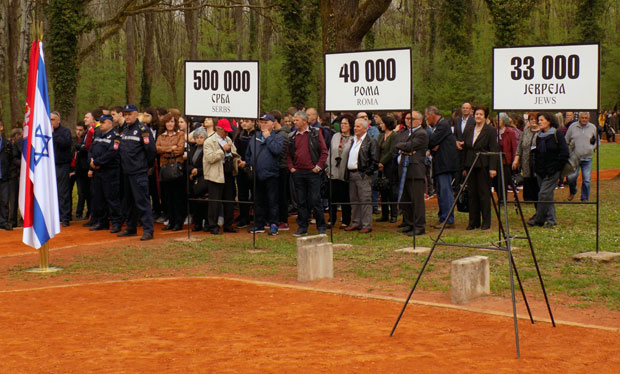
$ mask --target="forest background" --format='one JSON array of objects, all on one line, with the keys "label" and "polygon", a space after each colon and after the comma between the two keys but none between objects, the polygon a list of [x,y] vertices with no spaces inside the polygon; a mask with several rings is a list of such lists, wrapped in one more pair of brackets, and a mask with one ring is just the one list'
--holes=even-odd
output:
[{"label": "forest background", "polygon": [[611,109],[620,102],[620,1],[613,0],[235,0],[0,0],[0,118],[5,122],[5,131],[23,120],[30,43],[39,35],[43,35],[52,109],[59,111],[70,128],[88,111],[100,105],[108,106],[136,103],[142,108],[151,106],[184,108],[184,61],[188,59],[215,60],[260,60],[261,110],[286,109],[295,103],[323,108],[323,52],[405,47],[413,48],[414,107],[421,108],[432,104],[447,112],[465,101],[490,106],[492,90],[492,47],[497,46],[591,42],[601,42],[601,109]]}]

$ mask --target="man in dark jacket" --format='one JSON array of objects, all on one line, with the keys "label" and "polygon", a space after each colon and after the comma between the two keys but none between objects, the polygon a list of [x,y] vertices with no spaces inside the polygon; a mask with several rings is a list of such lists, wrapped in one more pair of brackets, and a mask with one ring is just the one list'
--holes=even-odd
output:
[{"label": "man in dark jacket", "polygon": [[81,219],[83,215],[85,206],[87,206],[87,213],[83,216],[88,219],[90,215],[89,213],[91,209],[91,180],[88,176],[89,167],[88,152],[86,148],[86,127],[83,121],[80,121],[76,126],[76,142],[74,152],[75,172],[78,194],[78,199],[76,211],[76,219]]},{"label": "man in dark jacket", "polygon": [[13,155],[10,170],[9,193],[9,215],[8,220],[12,227],[16,227],[21,226],[21,222],[18,222],[18,208],[19,184],[21,169],[21,164],[23,144],[23,130],[20,128],[12,128],[10,139],[12,143],[12,147]]},{"label": "man in dark jacket", "polygon": [[50,118],[53,130],[53,146],[54,150],[56,174],[58,194],[58,201],[61,225],[64,227],[68,226],[72,216],[72,196],[70,174],[70,165],[72,160],[72,156],[71,146],[72,142],[71,137],[71,131],[67,128],[61,125],[61,118],[59,113],[55,111],[50,113]]},{"label": "man in dark jacket", "polygon": [[324,212],[320,198],[321,174],[326,165],[328,150],[322,134],[318,129],[309,127],[308,116],[305,112],[299,111],[294,114],[295,129],[289,136],[287,159],[287,166],[292,176],[298,200],[298,213],[297,222],[299,227],[294,236],[306,235],[311,211],[313,212],[319,234],[324,234],[326,230]]},{"label": "man in dark jacket", "polygon": [[377,169],[379,156],[376,142],[372,137],[367,134],[368,126],[368,120],[361,118],[355,120],[354,131],[354,141],[349,152],[347,166],[350,200],[353,203],[369,203],[362,205],[357,204],[352,206],[352,223],[344,231],[360,230],[360,233],[368,233],[372,231],[372,218],[371,179],[373,174]]},{"label": "man in dark jacket", "polygon": [[4,125],[0,120],[0,229],[8,230],[12,230],[12,226],[10,225],[8,220],[9,206],[9,190],[10,170],[13,156],[12,143],[4,135]]},{"label": "man in dark jacket", "polygon": [[442,117],[436,106],[431,106],[426,109],[426,119],[433,131],[429,140],[429,146],[433,158],[432,163],[434,179],[437,185],[439,212],[439,221],[435,224],[430,226],[434,228],[441,228],[442,223],[447,220],[445,228],[455,228],[453,212],[449,217],[450,209],[454,202],[454,197],[452,187],[452,182],[455,173],[459,171],[459,160],[456,143],[456,139],[447,120]]},{"label": "man in dark jacket", "polygon": [[289,204],[290,186],[289,182],[290,178],[290,173],[287,167],[286,156],[287,158],[288,140],[288,135],[290,134],[291,130],[290,126],[281,124],[282,115],[279,111],[275,110],[270,113],[274,118],[274,129],[277,135],[283,138],[283,145],[279,163],[279,176],[278,180],[279,194],[279,223],[278,230],[289,230],[288,221],[288,210]]},{"label": "man in dark jacket", "polygon": [[153,217],[151,205],[149,200],[148,169],[153,165],[156,154],[156,149],[153,135],[150,129],[138,120],[138,111],[135,105],[128,104],[123,109],[123,116],[127,125],[122,134],[119,150],[124,182],[124,191],[127,195],[128,214],[127,225],[124,231],[118,234],[119,237],[137,235],[137,219],[141,219],[143,226],[143,234],[140,240],[153,240]]},{"label": "man in dark jacket", "polygon": [[406,115],[412,115],[411,126],[399,133],[395,143],[394,149],[398,154],[397,159],[399,167],[399,178],[401,178],[405,163],[409,162],[406,171],[404,188],[401,197],[403,216],[403,223],[404,227],[399,231],[411,236],[416,235],[421,235],[425,233],[425,207],[424,203],[425,181],[425,157],[428,146],[428,134],[422,127],[423,117],[420,112],[414,111],[410,114]]},{"label": "man in dark jacket", "polygon": [[273,125],[275,118],[270,114],[263,114],[259,119],[260,131],[255,132],[256,140],[251,139],[246,155],[246,164],[254,167],[257,181],[256,185],[257,201],[255,223],[254,227],[248,231],[253,232],[264,232],[266,217],[270,228],[269,235],[278,235],[279,216],[278,185],[280,156],[283,148],[283,139],[273,131]]}]

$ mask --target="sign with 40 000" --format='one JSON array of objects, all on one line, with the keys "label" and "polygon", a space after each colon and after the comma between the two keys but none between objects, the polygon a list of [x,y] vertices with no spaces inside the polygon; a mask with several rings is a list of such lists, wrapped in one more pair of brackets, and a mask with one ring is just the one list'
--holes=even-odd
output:
[{"label": "sign with 40 000", "polygon": [[382,50],[342,53],[325,53],[325,111],[366,111],[389,110],[410,110],[412,105],[411,99],[412,91],[411,58],[411,48],[402,49]]},{"label": "sign with 40 000", "polygon": [[597,110],[599,105],[599,44],[581,44],[579,45],[564,45],[500,48],[493,48],[493,110]]},{"label": "sign with 40 000", "polygon": [[257,61],[185,61],[185,114],[194,116],[249,118],[254,119],[259,117],[259,67]]}]

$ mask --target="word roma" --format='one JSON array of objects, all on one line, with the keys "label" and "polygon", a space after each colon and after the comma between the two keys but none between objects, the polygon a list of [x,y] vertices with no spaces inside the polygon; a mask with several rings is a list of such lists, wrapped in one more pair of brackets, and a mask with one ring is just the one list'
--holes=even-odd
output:
[{"label": "word roma", "polygon": [[380,94],[378,86],[354,86],[354,96],[358,98],[356,98],[356,106],[375,106],[379,105],[378,100],[373,97],[357,97],[360,96],[379,96]]}]

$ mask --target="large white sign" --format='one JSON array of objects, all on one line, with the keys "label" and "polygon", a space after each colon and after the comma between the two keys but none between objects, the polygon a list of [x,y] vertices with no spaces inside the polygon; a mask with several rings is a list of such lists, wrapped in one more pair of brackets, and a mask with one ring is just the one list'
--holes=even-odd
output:
[{"label": "large white sign", "polygon": [[581,45],[556,45],[529,47],[493,48],[493,110],[599,110],[599,44],[583,44]]},{"label": "large white sign", "polygon": [[193,116],[229,117],[241,118],[259,118],[259,66],[257,61],[185,61],[185,114]]},{"label": "large white sign", "polygon": [[404,49],[382,50],[345,53],[325,53],[325,111],[410,110],[412,106],[412,79],[411,48]]}]

